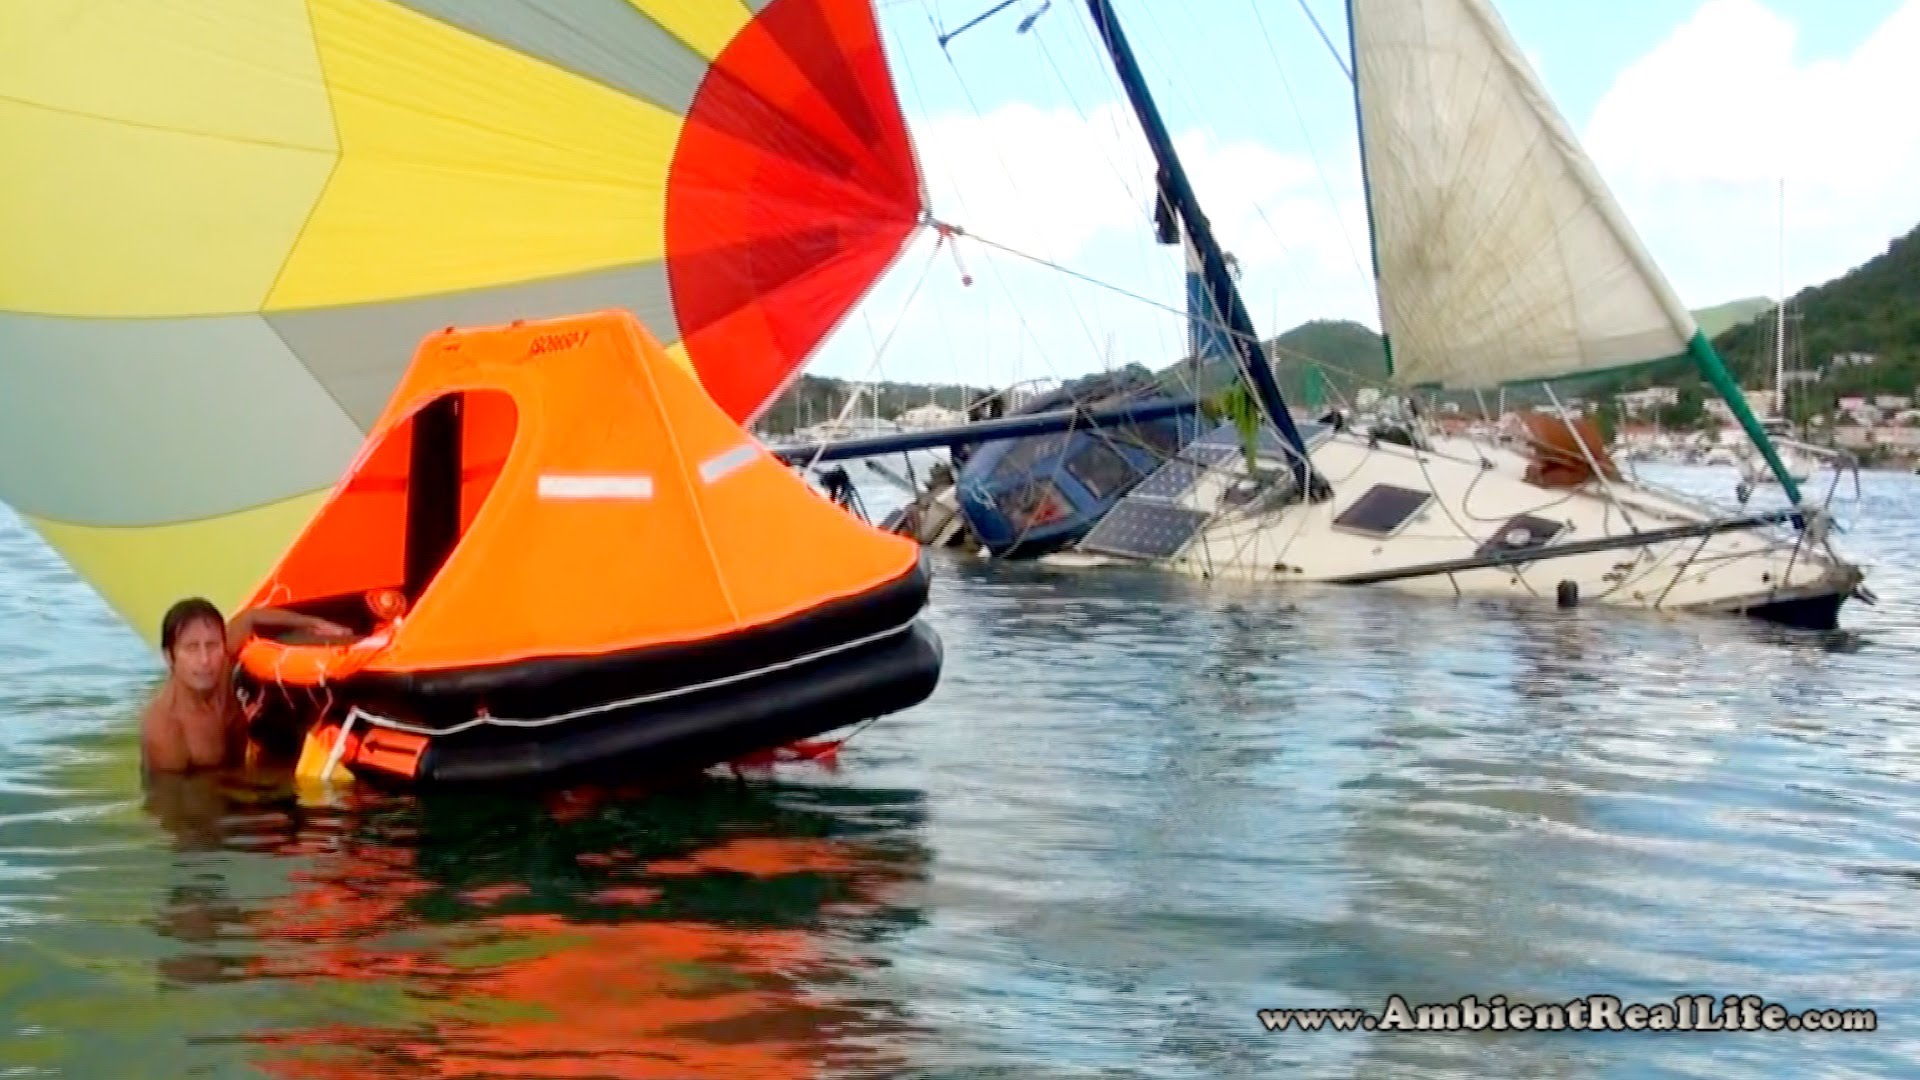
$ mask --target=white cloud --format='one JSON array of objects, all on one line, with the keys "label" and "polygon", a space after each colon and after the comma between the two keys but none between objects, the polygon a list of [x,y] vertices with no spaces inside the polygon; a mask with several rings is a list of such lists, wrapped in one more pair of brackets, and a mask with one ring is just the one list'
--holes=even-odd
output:
[{"label": "white cloud", "polygon": [[[1798,29],[1757,0],[1705,0],[1683,26],[1622,72],[1598,104],[1582,139],[1657,261],[1690,306],[1776,291],[1776,183],[1787,177],[1789,288],[1825,281],[1874,256],[1920,217],[1920,0],[1910,0],[1844,56],[1815,60],[1796,55]],[[1012,103],[983,115],[941,115],[912,121],[936,214],[973,232],[1178,307],[1179,255],[1152,243],[1149,207],[1151,156],[1127,107],[1111,100],[1088,114]],[[962,249],[975,286],[965,289],[946,255],[933,268],[880,369],[883,377],[982,380],[1071,375],[1099,367],[1111,338],[1113,363],[1162,364],[1178,354],[1185,330],[1178,316],[971,244]],[[1322,178],[1312,159],[1257,142],[1188,131],[1176,140],[1221,241],[1244,265],[1242,288],[1257,325],[1268,334],[1314,317],[1354,318],[1377,326],[1368,267],[1366,218],[1351,146],[1321,146],[1342,173]],[[870,370],[874,338],[887,332],[925,265],[925,244],[905,258],[814,369],[857,376]],[[1522,43],[1537,71],[1541,58]]]},{"label": "white cloud", "polygon": [[[934,213],[979,234],[1058,259],[1070,259],[1098,234],[1109,229],[1140,228],[1147,207],[1136,155],[1110,120],[1117,109],[1103,107],[1090,121],[1068,110],[1047,110],[1016,101],[983,116],[950,114],[914,122],[913,132],[927,178]],[[1139,199],[1131,198],[1128,187],[1143,192]]]},{"label": "white cloud", "polygon": [[[1118,103],[1106,103],[1085,116],[1068,109],[1045,110],[1026,103],[1012,103],[981,116],[945,115],[913,123],[935,213],[981,236],[1071,265],[1102,237],[1146,243],[1151,234],[1152,156],[1130,112]],[[1302,259],[1314,271],[1352,269],[1352,249],[1311,161],[1250,140],[1225,141],[1197,129],[1176,136],[1176,146],[1219,239],[1250,269],[1284,259]]]},{"label": "white cloud", "polygon": [[[935,216],[971,233],[1175,309],[1167,310],[965,240],[959,247],[973,286],[961,286],[959,270],[945,252],[929,266],[932,243],[923,237],[820,353],[811,370],[821,374],[913,380],[967,380],[997,384],[1033,377],[1070,377],[1111,363],[1162,366],[1182,355],[1186,333],[1180,250],[1154,244],[1151,218],[1152,156],[1129,109],[1110,101],[1086,114],[1013,102],[982,115],[948,114],[910,120]],[[1177,147],[1220,242],[1243,266],[1242,289],[1257,327],[1268,335],[1314,317],[1349,317],[1376,322],[1367,265],[1366,228],[1357,174],[1323,180],[1311,159],[1250,140],[1226,140],[1196,129],[1175,135]],[[877,369],[873,348],[900,324]],[[1341,202],[1329,206],[1328,186]]]},{"label": "white cloud", "polygon": [[1788,288],[1795,289],[1835,277],[1882,250],[1920,216],[1920,61],[1920,0],[1910,0],[1845,57],[1812,60],[1796,57],[1797,27],[1755,0],[1707,0],[1690,20],[1624,72],[1596,107],[1584,141],[1649,246],[1688,303],[1701,305],[1742,295],[1777,293],[1778,184],[1786,179]]}]

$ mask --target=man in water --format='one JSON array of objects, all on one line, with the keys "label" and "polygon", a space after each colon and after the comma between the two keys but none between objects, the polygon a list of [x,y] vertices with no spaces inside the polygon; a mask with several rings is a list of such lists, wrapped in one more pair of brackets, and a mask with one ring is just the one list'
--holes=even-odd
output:
[{"label": "man in water", "polygon": [[325,620],[286,610],[263,608],[243,612],[229,624],[212,603],[199,597],[178,601],[163,617],[160,646],[168,667],[168,678],[145,710],[142,721],[142,749],[145,768],[159,772],[184,772],[225,767],[244,759],[247,738],[246,723],[232,679],[233,662],[240,647],[256,630],[295,629],[325,639],[353,638],[352,631]]}]

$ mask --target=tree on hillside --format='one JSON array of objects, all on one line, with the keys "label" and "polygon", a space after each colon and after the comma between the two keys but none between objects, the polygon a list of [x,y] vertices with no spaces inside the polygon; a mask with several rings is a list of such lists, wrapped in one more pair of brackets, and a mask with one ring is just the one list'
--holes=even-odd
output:
[{"label": "tree on hillside", "polygon": [[1679,430],[1695,427],[1705,416],[1703,398],[1698,388],[1694,386],[1678,387],[1676,403],[1661,407],[1656,414],[1656,420],[1664,428]]},{"label": "tree on hillside", "polygon": [[1617,437],[1620,417],[1620,410],[1617,402],[1612,399],[1608,399],[1599,403],[1593,415],[1594,422],[1599,432],[1603,445],[1611,445]]},{"label": "tree on hillside", "polygon": [[[1886,251],[1837,279],[1801,291],[1788,300],[1791,368],[1820,369],[1837,353],[1864,352],[1878,356],[1875,364],[1826,370],[1825,380],[1811,387],[1796,388],[1790,396],[1790,415],[1831,410],[1833,398],[1850,394],[1910,393],[1920,375],[1920,265],[1919,227],[1890,243]],[[1776,328],[1771,304],[1753,318],[1713,336],[1713,343],[1742,387],[1772,387]],[[1592,383],[1569,380],[1569,392],[1592,396],[1605,396],[1654,385],[1704,388],[1704,381],[1692,362],[1685,357],[1594,378]]]},{"label": "tree on hillside", "polygon": [[[1788,303],[1790,329],[1797,330],[1803,363],[1818,366],[1837,353],[1866,352],[1881,357],[1877,364],[1840,371],[1845,378],[1875,384],[1869,392],[1899,392],[1899,382],[1911,377],[1911,370],[1899,371],[1920,352],[1920,265],[1920,227],[1891,242],[1886,251],[1837,279],[1798,292]],[[1715,344],[1746,385],[1771,385],[1775,326],[1770,312],[1715,339]],[[1877,387],[1890,384],[1888,391]]]}]

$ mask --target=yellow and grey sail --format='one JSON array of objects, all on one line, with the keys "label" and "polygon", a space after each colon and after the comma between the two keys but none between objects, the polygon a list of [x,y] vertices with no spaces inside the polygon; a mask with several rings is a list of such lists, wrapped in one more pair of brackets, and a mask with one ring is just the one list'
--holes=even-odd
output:
[{"label": "yellow and grey sail", "polygon": [[1382,318],[1398,383],[1464,389],[1569,376],[1686,354],[1697,329],[1487,0],[1351,0],[1349,6],[1361,137]]},{"label": "yellow and grey sail", "polygon": [[634,311],[738,420],[763,410],[901,249],[922,217],[923,187],[867,0],[130,0],[120,3],[13,2],[0,11],[0,494],[150,641],[164,606],[187,594],[233,603],[250,590],[350,460],[423,336],[443,327],[620,307]]}]

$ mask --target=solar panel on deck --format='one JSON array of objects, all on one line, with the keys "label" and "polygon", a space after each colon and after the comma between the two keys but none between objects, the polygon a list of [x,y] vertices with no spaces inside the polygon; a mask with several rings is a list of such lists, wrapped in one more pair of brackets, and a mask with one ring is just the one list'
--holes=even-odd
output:
[{"label": "solar panel on deck", "polygon": [[[1229,448],[1238,453],[1243,444],[1236,425],[1228,420],[1194,441],[1192,447]],[[1259,431],[1258,447],[1261,453],[1274,456],[1287,456],[1290,452],[1285,441],[1271,425],[1263,425]],[[1329,429],[1318,422],[1296,420],[1295,425],[1301,436],[1304,444],[1311,448]]]},{"label": "solar panel on deck", "polygon": [[1182,456],[1210,467],[1217,467],[1223,464],[1242,451],[1237,443],[1232,445],[1222,446],[1217,445],[1193,446],[1184,451]]},{"label": "solar panel on deck", "polygon": [[1333,527],[1380,537],[1390,536],[1401,528],[1432,499],[1431,493],[1387,484],[1376,484],[1333,520]]},{"label": "solar panel on deck", "polygon": [[1142,502],[1130,498],[1117,505],[1080,543],[1082,550],[1145,559],[1168,558],[1178,552],[1199,530],[1208,518],[1208,514],[1164,503]]},{"label": "solar panel on deck", "polygon": [[1510,519],[1497,529],[1476,551],[1476,555],[1481,557],[1543,545],[1553,541],[1569,528],[1566,523],[1527,514],[1520,514]]},{"label": "solar panel on deck", "polygon": [[1176,459],[1168,462],[1147,479],[1135,487],[1128,497],[1169,501],[1179,499],[1204,473],[1204,466],[1188,461]]},{"label": "solar panel on deck", "polygon": [[1209,469],[1216,468],[1238,451],[1232,447],[1226,448],[1194,444],[1183,450],[1179,456],[1168,461],[1131,491],[1128,498],[1144,498],[1171,502],[1180,499]]}]

